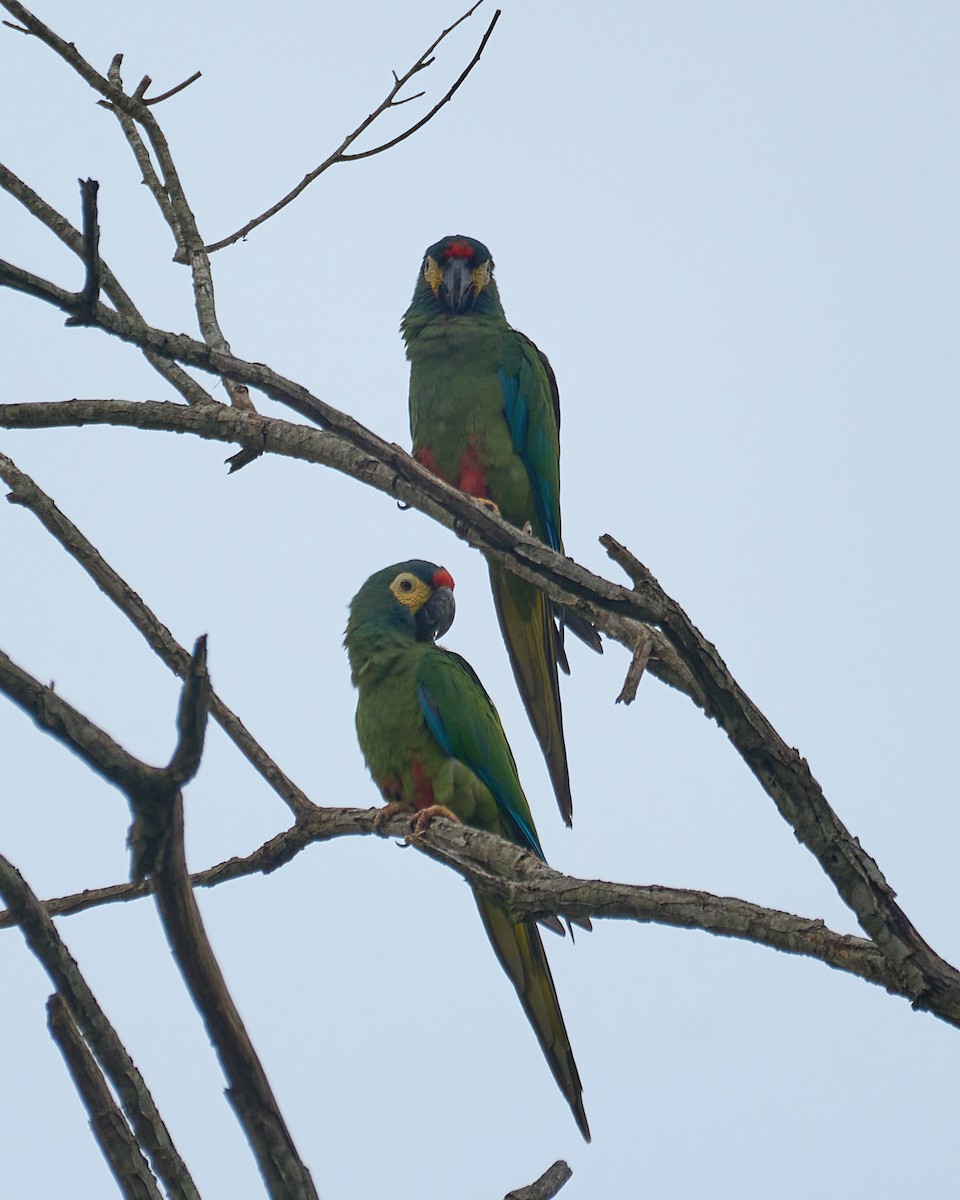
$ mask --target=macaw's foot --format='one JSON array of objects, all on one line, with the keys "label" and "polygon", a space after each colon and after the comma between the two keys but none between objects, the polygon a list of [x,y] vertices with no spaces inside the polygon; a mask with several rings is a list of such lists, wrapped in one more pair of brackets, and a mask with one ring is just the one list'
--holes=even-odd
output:
[{"label": "macaw's foot", "polygon": [[483,497],[474,497],[474,498],[478,504],[490,510],[499,516],[501,515],[500,508],[493,500]]},{"label": "macaw's foot", "polygon": [[388,836],[383,831],[383,825],[386,820],[395,815],[402,812],[407,813],[410,811],[410,806],[405,803],[397,801],[393,801],[380,808],[374,818],[374,829],[377,834],[381,836]]},{"label": "macaw's foot", "polygon": [[462,823],[459,817],[448,808],[442,805],[432,805],[419,811],[416,816],[413,823],[413,835],[420,835],[427,828],[434,817],[441,816],[457,823]]}]

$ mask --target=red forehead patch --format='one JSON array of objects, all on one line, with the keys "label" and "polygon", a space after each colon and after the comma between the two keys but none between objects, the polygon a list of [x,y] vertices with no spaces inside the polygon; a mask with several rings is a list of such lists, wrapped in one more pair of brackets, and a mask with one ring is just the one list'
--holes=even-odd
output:
[{"label": "red forehead patch", "polygon": [[474,256],[474,248],[469,242],[463,241],[455,241],[441,254],[444,260],[455,258],[468,259]]},{"label": "red forehead patch", "polygon": [[438,588],[445,587],[453,590],[455,586],[454,580],[450,574],[446,569],[441,567],[434,573],[432,581],[434,588]]}]

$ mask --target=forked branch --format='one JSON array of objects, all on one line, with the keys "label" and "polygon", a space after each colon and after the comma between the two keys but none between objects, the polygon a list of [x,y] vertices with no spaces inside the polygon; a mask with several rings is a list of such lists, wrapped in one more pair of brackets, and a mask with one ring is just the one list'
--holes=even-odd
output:
[{"label": "forked branch", "polygon": [[351,153],[346,152],[374,122],[387,111],[417,98],[423,93],[400,100],[399,93],[416,74],[430,66],[434,62],[433,53],[447,37],[473,14],[484,0],[478,0],[468,10],[434,40],[407,71],[400,75],[393,73],[393,84],[380,104],[353,130],[347,134],[339,146],[281,199],[233,233],[207,246],[206,251],[211,254],[239,241],[290,204],[312,183],[331,167],[340,163],[359,160],[383,153],[410,137],[434,118],[441,109],[449,102],[478,63],[502,11],[496,10],[471,60],[441,99],[422,117],[400,134],[368,150]]}]

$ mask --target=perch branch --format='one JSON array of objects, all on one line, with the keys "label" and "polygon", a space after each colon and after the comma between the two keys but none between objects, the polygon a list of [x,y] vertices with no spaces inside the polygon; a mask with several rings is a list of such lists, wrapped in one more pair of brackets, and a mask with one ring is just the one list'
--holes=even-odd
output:
[{"label": "perch branch", "polygon": [[[618,561],[635,577],[633,591],[593,575],[438,480],[396,446],[384,442],[358,423],[264,366],[227,357],[190,338],[144,327],[100,305],[96,311],[101,327],[118,336],[208,370],[240,378],[345,439],[359,453],[353,473],[450,527],[460,536],[612,635],[606,616],[638,620],[661,630],[697,683],[708,714],[716,719],[799,838],[814,854],[867,933],[888,956],[919,1003],[931,992],[939,994],[941,1004],[960,1005],[960,974],[929,947],[896,904],[893,892],[875,864],[832,812],[805,761],[781,739],[733,679],[717,653],[639,562],[623,550]],[[8,264],[0,263],[0,282],[33,294],[71,313],[76,305],[76,296]],[[267,436],[268,424],[258,418],[260,436]],[[618,544],[606,537],[608,549]]]},{"label": "perch branch", "polygon": [[[875,945],[864,938],[833,932],[819,919],[801,917],[741,900],[688,889],[624,884],[565,876],[523,853],[513,843],[465,826],[437,820],[412,844],[462,874],[472,886],[490,892],[519,915],[552,914],[636,921],[733,937],[787,953],[812,958],[912,1000]],[[228,860],[191,876],[192,887],[210,887],[255,873],[271,874],[310,845],[349,836],[381,834],[400,839],[410,835],[410,819],[400,814],[378,823],[381,809],[316,808],[306,818],[268,840],[249,855]],[[131,901],[150,893],[150,881],[140,884],[118,884],[45,901],[45,909],[52,915],[68,915],[110,903]],[[0,912],[0,928],[15,924],[12,914]],[[938,1017],[956,1023],[959,1015],[931,1009]]]}]

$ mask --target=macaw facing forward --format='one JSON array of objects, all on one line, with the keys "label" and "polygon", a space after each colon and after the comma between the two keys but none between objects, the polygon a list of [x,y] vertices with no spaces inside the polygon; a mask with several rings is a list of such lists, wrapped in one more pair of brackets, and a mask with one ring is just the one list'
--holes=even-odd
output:
[{"label": "macaw facing forward", "polygon": [[[555,550],[562,551],[559,493],[559,397],[555,377],[547,359],[527,337],[508,326],[493,275],[493,262],[485,245],[459,234],[442,240],[427,250],[414,296],[401,325],[410,364],[410,415],[414,454],[423,465],[452,485],[480,499],[492,501],[510,524],[529,530]],[[560,810],[567,824],[572,824],[572,801],[563,729],[558,667],[569,672],[562,639],[563,623],[599,652],[600,637],[586,621],[554,604],[540,590],[491,561],[490,576],[497,614],[521,697],[545,757]]]},{"label": "macaw facing forward", "polygon": [[[543,854],[512,755],[497,714],[479,679],[464,659],[433,644],[449,627],[454,617],[453,581],[447,570],[417,559],[391,566],[370,577],[352,601],[344,642],[350,662],[352,679],[359,692],[356,719],[359,743],[370,772],[385,801],[418,811],[426,820],[437,809],[464,823],[503,836],[543,860]],[[580,1080],[535,920],[515,921],[496,900],[474,893],[480,915],[500,963],[513,984],[553,1074],[586,1141],[590,1140]]]}]

